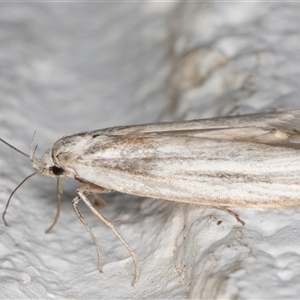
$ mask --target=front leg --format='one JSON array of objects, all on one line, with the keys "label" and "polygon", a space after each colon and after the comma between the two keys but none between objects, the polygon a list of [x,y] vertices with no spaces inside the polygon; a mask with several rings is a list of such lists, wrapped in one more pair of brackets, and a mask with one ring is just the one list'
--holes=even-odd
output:
[{"label": "front leg", "polygon": [[88,184],[77,189],[77,196],[73,199],[72,203],[74,210],[76,214],[87,230],[96,246],[98,258],[99,270],[101,270],[101,257],[99,245],[87,223],[83,217],[78,210],[77,205],[80,200],[83,200],[89,208],[107,227],[113,231],[113,232],[123,244],[129,252],[133,260],[135,268],[135,275],[131,285],[134,285],[137,281],[139,276],[139,272],[137,260],[134,252],[132,249],[118,232],[114,227],[113,223],[107,219],[100,213],[96,210],[86,196],[88,194],[96,194],[100,193],[111,192],[111,190],[104,189],[104,188],[93,185],[89,186]]},{"label": "front leg", "polygon": [[[101,254],[99,244],[96,239],[87,222],[80,212],[77,206],[77,205],[81,199],[82,198],[78,195],[71,201],[74,210],[78,218],[82,223],[85,227],[96,247],[98,262],[98,268],[101,273],[102,271],[102,267]],[[105,189],[101,187],[93,186],[95,185],[88,186],[84,185],[86,186],[83,186],[77,190],[82,189],[83,194],[84,193],[90,193],[94,194],[103,193],[108,193],[113,191],[111,190]]]},{"label": "front leg", "polygon": [[94,243],[96,247],[98,262],[98,268],[101,273],[102,271],[102,267],[101,254],[99,244],[89,226],[87,222],[80,212],[77,206],[77,205],[81,199],[79,196],[76,196],[71,202],[71,203],[76,214],[78,218],[82,223],[85,227],[90,236]]},{"label": "front leg", "polygon": [[52,223],[49,227],[45,232],[45,233],[49,233],[53,228],[56,224],[59,218],[61,205],[61,196],[63,192],[62,183],[61,184],[61,179],[59,176],[57,179],[57,205],[56,214],[54,219]]}]

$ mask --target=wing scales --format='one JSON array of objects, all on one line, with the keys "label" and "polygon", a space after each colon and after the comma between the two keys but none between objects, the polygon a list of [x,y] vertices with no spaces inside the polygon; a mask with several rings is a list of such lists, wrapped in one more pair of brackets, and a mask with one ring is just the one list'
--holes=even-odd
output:
[{"label": "wing scales", "polygon": [[274,206],[285,197],[289,206],[299,204],[300,186],[300,156],[298,150],[290,148],[230,140],[209,139],[200,137],[179,135],[175,137],[166,135],[150,136],[138,139],[134,137],[115,137],[111,139],[111,146],[105,145],[103,149],[99,148],[93,155],[86,154],[78,158],[75,169],[79,176],[99,186],[118,191],[148,197],[203,204],[228,205],[255,205],[259,202],[263,206]]},{"label": "wing scales", "polygon": [[179,135],[184,136],[195,136],[213,139],[234,140],[246,141],[256,143],[280,145],[287,147],[291,147],[300,148],[300,110],[292,110],[290,111],[275,113],[267,113],[251,115],[228,117],[187,121],[171,123],[160,123],[141,125],[122,127],[116,127],[92,132],[95,134],[113,136],[147,136],[170,135],[175,136]]}]

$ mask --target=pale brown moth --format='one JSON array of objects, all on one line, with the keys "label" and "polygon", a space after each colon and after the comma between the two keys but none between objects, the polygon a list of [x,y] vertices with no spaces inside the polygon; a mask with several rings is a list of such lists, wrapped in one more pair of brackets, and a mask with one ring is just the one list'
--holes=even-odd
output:
[{"label": "pale brown moth", "polygon": [[113,231],[130,253],[134,262],[135,270],[133,285],[137,282],[139,274],[138,263],[134,252],[118,232],[112,223],[96,210],[87,197],[90,194],[106,193],[114,191],[146,197],[158,198],[180,202],[216,206],[233,214],[242,222],[228,207],[280,207],[300,205],[300,109],[290,111],[188,121],[172,123],[159,123],[133,126],[117,127],[85,132],[61,138],[39,159],[35,158],[32,141],[30,155],[25,154],[1,139],[1,141],[24,155],[29,157],[35,172],[24,179],[11,195],[9,200],[22,183],[30,177],[39,173],[57,179],[58,204],[55,220],[48,230],[52,229],[58,218],[62,191],[61,179],[66,176],[84,184],[76,190],[77,195],[71,202],[78,217],[85,227],[96,245],[99,270],[101,270],[101,257],[98,244],[87,223],[77,208],[78,201],[82,200],[99,219]]}]

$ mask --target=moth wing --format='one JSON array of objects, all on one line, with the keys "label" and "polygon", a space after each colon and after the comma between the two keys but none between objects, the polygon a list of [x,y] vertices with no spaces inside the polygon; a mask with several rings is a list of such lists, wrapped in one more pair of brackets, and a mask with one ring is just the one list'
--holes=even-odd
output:
[{"label": "moth wing", "polygon": [[286,199],[286,205],[296,205],[300,194],[300,156],[298,150],[284,147],[234,140],[205,138],[197,136],[165,134],[154,135],[128,136],[113,137],[95,149],[95,143],[92,151],[87,151],[78,157],[73,167],[78,176],[88,182],[108,189],[141,196],[193,203],[215,205],[247,205],[276,206],[282,198]]},{"label": "moth wing", "polygon": [[248,205],[275,206],[285,198],[285,205],[299,205],[300,183],[299,134],[300,130],[300,109],[281,113],[273,113],[235,117],[188,121],[173,123],[164,123],[112,128],[82,133],[59,140],[56,145],[59,159],[67,169],[74,170],[77,179],[109,189],[142,196],[202,204],[229,205]]},{"label": "moth wing", "polygon": [[171,123],[159,123],[142,125],[119,127],[110,128],[91,132],[95,134],[113,136],[148,136],[155,135],[190,136],[207,138],[212,139],[237,140],[258,143],[280,145],[288,147],[293,147],[297,148],[300,141],[300,110],[293,110],[289,111],[274,113],[268,113],[238,116],[186,121]]}]

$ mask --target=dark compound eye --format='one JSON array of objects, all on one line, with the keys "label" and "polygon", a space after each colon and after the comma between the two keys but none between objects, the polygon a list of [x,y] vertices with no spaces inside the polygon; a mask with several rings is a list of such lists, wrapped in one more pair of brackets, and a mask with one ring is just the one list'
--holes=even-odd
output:
[{"label": "dark compound eye", "polygon": [[56,166],[53,166],[49,168],[50,172],[51,172],[55,175],[57,175],[57,176],[62,174],[64,173],[64,169],[61,168]]}]

